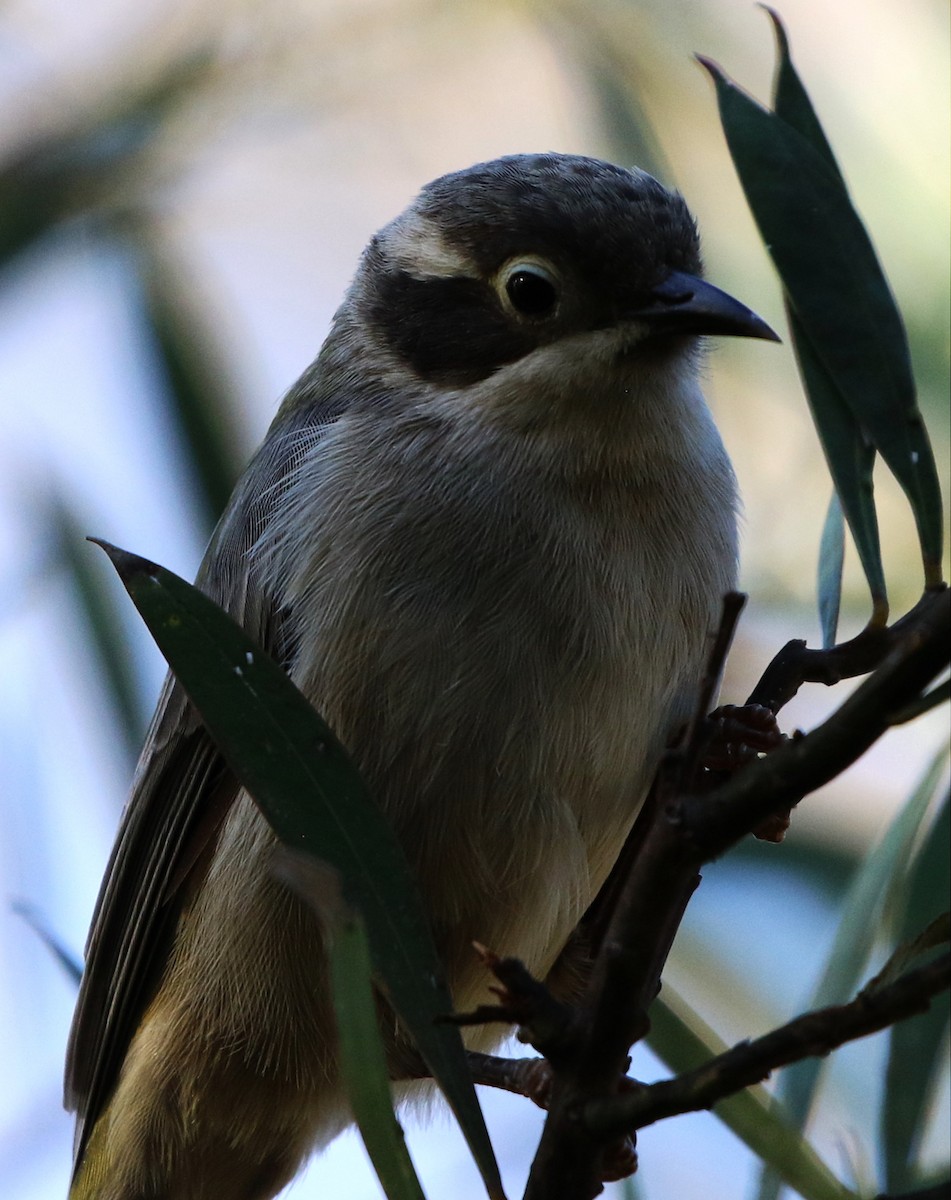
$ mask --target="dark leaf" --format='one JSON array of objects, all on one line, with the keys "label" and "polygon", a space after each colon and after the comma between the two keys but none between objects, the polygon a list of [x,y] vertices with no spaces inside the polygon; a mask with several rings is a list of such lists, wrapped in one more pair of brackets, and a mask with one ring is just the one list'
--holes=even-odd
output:
[{"label": "dark leaf", "polygon": [[[869,587],[873,608],[873,620],[884,624],[888,613],[886,590],[873,488],[874,447],[869,444],[853,414],[839,392],[832,377],[813,350],[795,313],[788,309],[791,336],[812,417],[820,438],[843,514],[849,525]],[[823,571],[824,532],[819,571]],[[839,569],[839,589],[841,585],[841,563]],[[822,607],[822,595],[820,591],[820,616]],[[823,630],[825,634],[826,623],[823,617]]]},{"label": "dark leaf", "polygon": [[133,256],[139,289],[139,309],[157,350],[171,414],[185,452],[185,457],[203,504],[207,532],[211,531],[227,504],[237,478],[243,456],[237,452],[232,433],[234,427],[229,400],[228,371],[214,345],[205,320],[195,304],[184,279],[162,252],[156,237],[139,225],[127,226],[127,237]]},{"label": "dark leaf", "polygon": [[[881,927],[884,909],[893,890],[901,887],[901,864],[908,859],[920,826],[933,800],[947,762],[947,752],[942,750],[933,760],[920,783],[855,875],[845,900],[833,945],[827,957],[825,970],[805,1007],[812,1009],[847,1002],[856,992]],[[791,1066],[782,1073],[777,1095],[796,1128],[805,1130],[823,1063],[814,1057]],[[772,1170],[764,1169],[757,1200],[776,1200],[782,1182]]]},{"label": "dark leaf", "polygon": [[[936,998],[927,1012],[895,1025],[889,1033],[889,1051],[881,1115],[885,1186],[891,1191],[902,1191],[922,1182],[917,1159],[929,1113],[929,1104],[939,1077],[946,1064],[940,1050],[947,1037],[951,1012],[947,995]],[[898,915],[898,935],[906,955],[922,948],[920,931],[927,927],[936,937],[947,936],[946,910],[951,883],[948,848],[951,843],[951,806],[947,795],[919,851],[905,874],[904,886],[896,895],[902,910]]]},{"label": "dark leaf", "polygon": [[787,34],[778,13],[768,6],[763,6],[773,25],[777,40],[778,62],[774,83],[773,106],[775,114],[797,131],[824,157],[844,188],[845,184],[833,152],[809,97],[791,61]]},{"label": "dark leaf", "polygon": [[[918,529],[927,585],[940,583],[943,514],[938,477],[930,444],[917,406],[905,330],[871,243],[826,149],[816,149],[814,128],[805,134],[743,92],[713,62],[701,59],[714,78],[724,132],[746,197],[804,335],[864,432],[898,479],[911,504]],[[808,126],[799,107],[797,120]],[[826,446],[831,461],[836,448]],[[787,110],[794,109],[794,102],[786,99]]]},{"label": "dark leaf", "polygon": [[827,649],[835,645],[840,610],[844,556],[844,528],[842,508],[837,492],[833,492],[827,511],[820,542],[817,587],[818,608],[822,635],[822,646]]},{"label": "dark leaf", "polygon": [[455,1113],[492,1197],[503,1196],[498,1170],[476,1098],[458,1029],[435,1020],[451,1010],[451,1001],[411,871],[398,842],[339,741],[281,669],[214,603],[179,577],[146,560],[103,544],[143,619],[233,771],[257,803],[281,842],[330,863],[341,875],[345,900],[357,908],[365,921],[378,980]]},{"label": "dark leaf", "polygon": [[424,1195],[407,1150],[403,1133],[394,1113],[383,1043],[381,1039],[372,984],[371,957],[365,927],[357,911],[347,905],[341,894],[339,874],[307,854],[283,848],[275,864],[275,873],[311,906],[328,932],[328,954],[335,1015],[337,1022],[342,1073],[354,1115],[371,1161],[388,1200],[424,1200]]},{"label": "dark leaf", "polygon": [[[843,510],[855,541],[872,596],[874,620],[884,622],[887,615],[886,594],[873,492],[873,473],[875,452],[828,371],[809,343],[798,319],[787,303],[790,330],[805,391],[842,507],[837,517],[831,504],[820,548],[819,610],[825,648],[834,645],[838,619],[844,546],[840,535]],[[765,7],[777,37],[778,63],[774,83],[773,103],[775,114],[800,134],[823,156],[844,190],[846,186],[832,150],[807,93],[791,60],[786,30],[775,10]],[[827,535],[833,541],[827,547]]]}]

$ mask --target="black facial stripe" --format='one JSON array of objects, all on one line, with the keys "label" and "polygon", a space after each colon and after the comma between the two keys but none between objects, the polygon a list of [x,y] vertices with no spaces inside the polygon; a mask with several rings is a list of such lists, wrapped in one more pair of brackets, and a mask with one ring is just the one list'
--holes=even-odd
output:
[{"label": "black facial stripe", "polygon": [[418,375],[431,381],[456,385],[476,382],[489,376],[502,365],[517,360],[537,346],[541,339],[530,329],[520,329],[505,316],[488,286],[478,281],[461,277],[420,279],[402,270],[385,272],[379,280],[371,306],[371,319],[397,354],[414,368]]}]

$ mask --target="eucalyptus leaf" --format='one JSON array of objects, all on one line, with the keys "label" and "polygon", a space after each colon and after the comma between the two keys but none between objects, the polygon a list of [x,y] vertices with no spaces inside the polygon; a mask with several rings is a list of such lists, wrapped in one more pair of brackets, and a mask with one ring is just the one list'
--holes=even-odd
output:
[{"label": "eucalyptus leaf", "polygon": [[[884,624],[888,611],[886,589],[873,487],[875,452],[822,362],[812,347],[795,313],[789,308],[788,313],[791,337],[811,414],[819,436],[842,511],[849,525],[869,587],[873,608],[873,619]],[[822,589],[832,587],[833,581],[825,572],[825,529],[820,557],[820,615],[825,636],[829,619],[823,615],[823,604],[829,604],[831,593]],[[839,605],[836,600],[831,640],[824,644],[833,645]],[[841,560],[836,587],[841,592]]]},{"label": "eucalyptus leaf", "polygon": [[739,88],[710,60],[700,59],[714,78],[722,123],[733,160],[752,213],[807,340],[860,425],[902,486],[914,511],[928,586],[940,583],[943,510],[935,461],[916,400],[905,329],[871,243],[827,150],[816,148],[814,128],[805,134],[775,113],[768,111]]},{"label": "eucalyptus leaf", "polygon": [[[904,1190],[923,1182],[917,1159],[928,1117],[929,1102],[940,1074],[947,1066],[940,1051],[949,1034],[949,999],[946,995],[935,998],[928,1011],[896,1025],[889,1031],[889,1051],[881,1113],[881,1139],[885,1185],[889,1191]],[[904,887],[895,890],[894,899],[901,908],[896,915],[901,946],[893,970],[911,964],[912,958],[948,936],[947,906],[951,882],[948,847],[951,842],[951,805],[948,793],[918,852],[905,874]]]},{"label": "eucalyptus leaf", "polygon": [[827,649],[835,645],[840,610],[845,546],[843,513],[838,493],[832,492],[821,536],[818,567],[817,594],[823,648]]},{"label": "eucalyptus leaf", "polygon": [[[873,491],[874,447],[870,445],[834,380],[810,344],[799,320],[787,303],[792,340],[807,398],[841,505],[854,538],[872,597],[874,618],[884,623],[887,613],[887,601]],[[787,34],[777,12],[766,6],[777,38],[778,60],[773,89],[773,112],[813,145],[845,190],[846,184],[814,108],[791,59]],[[834,645],[838,619],[844,546],[841,537],[841,513],[837,518],[830,504],[820,550],[819,581],[819,609],[825,649]]]},{"label": "eucalyptus leaf", "polygon": [[789,43],[785,28],[777,12],[764,4],[764,9],[773,25],[777,41],[778,59],[773,91],[773,107],[775,114],[797,131],[824,157],[844,188],[845,183],[832,149],[806,90],[791,60]]},{"label": "eucalyptus leaf", "polygon": [[[921,781],[855,875],[843,904],[837,932],[822,975],[805,1007],[820,1008],[848,1001],[856,991],[880,930],[884,910],[892,889],[902,878],[901,866],[909,857],[920,827],[932,802],[946,766],[948,751],[944,748],[935,756]],[[823,1063],[814,1057],[790,1066],[781,1075],[777,1095],[795,1128],[805,1129]],[[765,1167],[760,1182],[757,1200],[776,1200],[782,1182],[774,1171]]]},{"label": "eucalyptus leaf", "polygon": [[253,797],[281,842],[329,862],[341,875],[345,900],[359,910],[365,922],[378,981],[455,1113],[492,1198],[503,1197],[502,1186],[457,1028],[436,1020],[451,1010],[451,1001],[410,868],[393,833],[339,741],[286,675],[235,622],[198,590],[164,568],[102,542],[141,616],[232,770]]},{"label": "eucalyptus leaf", "polygon": [[45,499],[44,526],[48,532],[56,565],[63,571],[84,623],[87,636],[84,640],[94,657],[116,717],[116,724],[130,768],[136,761],[147,724],[146,703],[132,648],[121,623],[116,619],[114,584],[101,561],[92,561],[81,520],[72,502],[57,489],[52,489]]},{"label": "eucalyptus leaf", "polygon": [[275,873],[313,909],[327,931],[327,948],[334,1008],[337,1023],[342,1073],[355,1118],[369,1156],[388,1200],[424,1200],[424,1193],[410,1159],[401,1128],[395,1116],[372,982],[372,964],[365,926],[358,912],[344,902],[337,872],[307,854],[283,848],[275,864]]},{"label": "eucalyptus leaf", "polygon": [[192,297],[192,289],[167,256],[155,234],[146,230],[141,222],[126,228],[126,237],[137,282],[137,310],[155,348],[172,421],[178,432],[185,459],[203,504],[206,529],[210,533],[227,504],[235,484],[243,457],[230,432],[234,427],[230,406],[227,368]]}]

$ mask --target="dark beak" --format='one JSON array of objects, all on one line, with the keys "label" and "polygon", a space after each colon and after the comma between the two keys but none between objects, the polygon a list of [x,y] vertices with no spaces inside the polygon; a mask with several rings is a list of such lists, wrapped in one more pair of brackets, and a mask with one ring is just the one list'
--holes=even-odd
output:
[{"label": "dark beak", "polygon": [[777,342],[781,340],[771,327],[750,309],[726,293],[696,276],[673,270],[660,284],[652,288],[647,302],[630,313],[633,318],[645,321],[658,334],[709,334],[758,338]]}]

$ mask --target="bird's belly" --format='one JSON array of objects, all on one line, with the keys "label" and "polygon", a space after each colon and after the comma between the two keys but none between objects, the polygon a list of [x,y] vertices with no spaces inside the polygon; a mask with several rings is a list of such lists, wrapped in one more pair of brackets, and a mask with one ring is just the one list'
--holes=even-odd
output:
[{"label": "bird's belly", "polygon": [[[690,654],[674,673],[644,667],[643,648],[616,634],[607,646],[582,636],[560,647],[549,645],[514,614],[485,618],[492,631],[473,629],[459,636],[431,616],[428,648],[418,644],[414,654],[398,653],[380,631],[360,684],[335,685],[333,663],[352,660],[349,652],[329,653],[307,690],[352,754],[392,824],[415,871],[458,1005],[467,1008],[486,999],[487,978],[471,946],[476,940],[499,954],[519,957],[537,975],[547,971],[610,870],[644,796],[670,728],[682,718],[693,665]],[[599,626],[623,631],[630,623],[600,615]],[[322,645],[332,648],[335,633],[325,626]],[[406,623],[398,636],[403,647]]]},{"label": "bird's belly", "polygon": [[[734,564],[729,467],[716,460],[714,474],[725,478],[722,513],[697,484],[702,464],[687,463],[657,480],[620,468],[574,475],[558,451],[487,428],[483,437],[460,440],[436,423],[430,429],[407,415],[380,431],[373,424],[340,421],[300,481],[275,537],[271,571],[285,582],[281,599],[295,615],[298,653],[290,673],[347,747],[399,836],[419,883],[451,980],[469,980],[472,939],[523,959],[534,972],[546,971],[613,864],[643,798],[669,734],[686,715],[722,594],[731,586]],[[427,438],[434,442],[425,482],[407,475],[407,461],[421,461]],[[457,1001],[468,1002],[469,985],[458,982]],[[346,525],[325,514],[346,510]],[[375,470],[355,469],[371,456]]]}]

